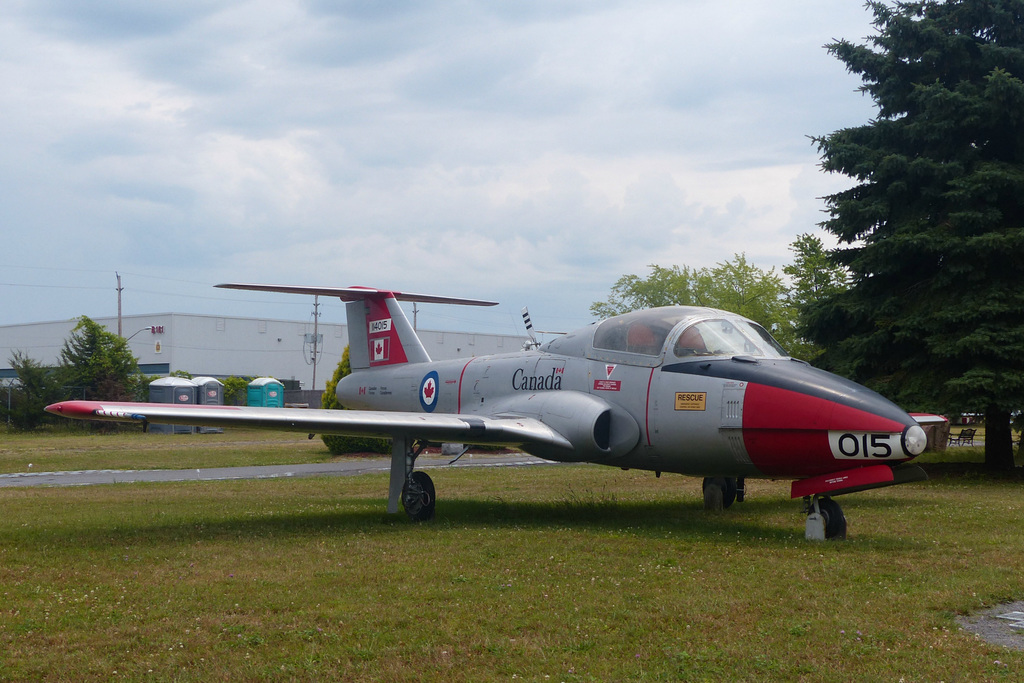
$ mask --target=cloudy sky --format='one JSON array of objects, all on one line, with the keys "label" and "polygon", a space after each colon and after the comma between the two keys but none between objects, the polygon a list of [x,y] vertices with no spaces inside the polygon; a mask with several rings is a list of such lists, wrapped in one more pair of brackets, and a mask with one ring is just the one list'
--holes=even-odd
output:
[{"label": "cloudy sky", "polygon": [[[309,0],[6,0],[0,21],[0,325],[117,314],[115,271],[122,275],[124,313],[191,312],[307,320],[312,302],[299,296],[221,291],[211,285],[227,281],[374,287],[498,300],[497,309],[422,306],[419,326],[521,334],[520,307],[528,304],[539,329],[578,327],[591,321],[588,309],[623,273],[645,273],[647,264],[711,266],[740,252],[765,269],[790,262],[789,242],[823,220],[821,196],[846,186],[846,179],[823,174],[810,136],[864,123],[873,115],[872,101],[856,91],[860,81],[822,47],[838,37],[860,42],[872,32],[870,12],[852,0],[448,0],[444,2]],[[323,313],[330,322],[344,321],[342,304],[328,301]]]}]

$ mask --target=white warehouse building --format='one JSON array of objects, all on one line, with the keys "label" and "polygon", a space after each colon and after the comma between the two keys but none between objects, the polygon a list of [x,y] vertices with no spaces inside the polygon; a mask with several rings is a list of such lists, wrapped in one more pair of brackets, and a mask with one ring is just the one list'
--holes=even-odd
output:
[{"label": "white warehouse building", "polygon": [[[218,378],[271,376],[297,389],[322,390],[335,371],[348,340],[347,325],[320,322],[317,329],[322,341],[318,349],[315,387],[313,381],[313,323],[270,319],[172,313],[122,316],[122,331],[143,372],[148,375],[164,376],[176,371]],[[17,376],[10,362],[16,350],[45,366],[58,365],[62,347],[76,325],[76,320],[0,326],[0,379],[9,380]],[[431,358],[435,360],[466,358],[487,354],[513,352],[522,348],[527,337],[460,332],[419,330],[418,335]],[[94,318],[112,333],[118,330],[118,318]]]}]

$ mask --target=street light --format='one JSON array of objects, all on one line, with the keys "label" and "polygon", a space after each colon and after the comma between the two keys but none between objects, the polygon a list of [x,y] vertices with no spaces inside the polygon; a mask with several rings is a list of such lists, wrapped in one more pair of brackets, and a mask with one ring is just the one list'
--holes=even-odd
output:
[{"label": "street light", "polygon": [[126,343],[128,341],[138,334],[144,331],[154,331],[156,326],[147,326],[140,329],[133,333],[125,339]]},{"label": "street light", "polygon": [[7,392],[7,421],[8,427],[11,423],[11,410],[12,402],[11,398],[13,385],[16,380],[15,378],[10,378],[6,384]]}]

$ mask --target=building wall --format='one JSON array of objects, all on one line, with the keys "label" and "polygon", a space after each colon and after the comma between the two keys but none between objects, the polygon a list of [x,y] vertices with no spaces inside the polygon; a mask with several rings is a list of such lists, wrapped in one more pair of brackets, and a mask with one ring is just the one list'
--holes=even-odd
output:
[{"label": "building wall", "polygon": [[[319,329],[323,342],[316,372],[316,387],[312,386],[313,367],[307,360],[310,351],[304,336],[313,332],[313,323],[255,318],[168,313],[122,316],[122,330],[143,371],[152,375],[166,375],[174,371],[184,371],[196,376],[271,376],[281,380],[297,380],[304,389],[321,390],[332,375],[348,342],[347,325],[320,322]],[[58,365],[61,348],[78,321],[71,320],[0,327],[0,378],[14,377],[10,359],[16,349],[44,365]],[[429,330],[420,330],[419,336],[430,357],[436,360],[467,358],[484,354],[514,352],[522,348],[526,337]],[[117,330],[117,318],[96,318],[96,322],[113,332]]]}]

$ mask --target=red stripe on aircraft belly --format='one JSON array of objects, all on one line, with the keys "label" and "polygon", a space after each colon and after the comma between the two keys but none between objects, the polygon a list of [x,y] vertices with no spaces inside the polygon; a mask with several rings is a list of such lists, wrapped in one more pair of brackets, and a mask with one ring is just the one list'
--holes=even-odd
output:
[{"label": "red stripe on aircraft belly", "polygon": [[895,433],[902,432],[904,425],[890,419],[828,400],[785,389],[751,383],[746,388],[743,410],[743,437],[745,446],[752,463],[764,474],[782,476],[806,476],[834,471],[838,463],[831,451],[828,436],[829,431]]}]

